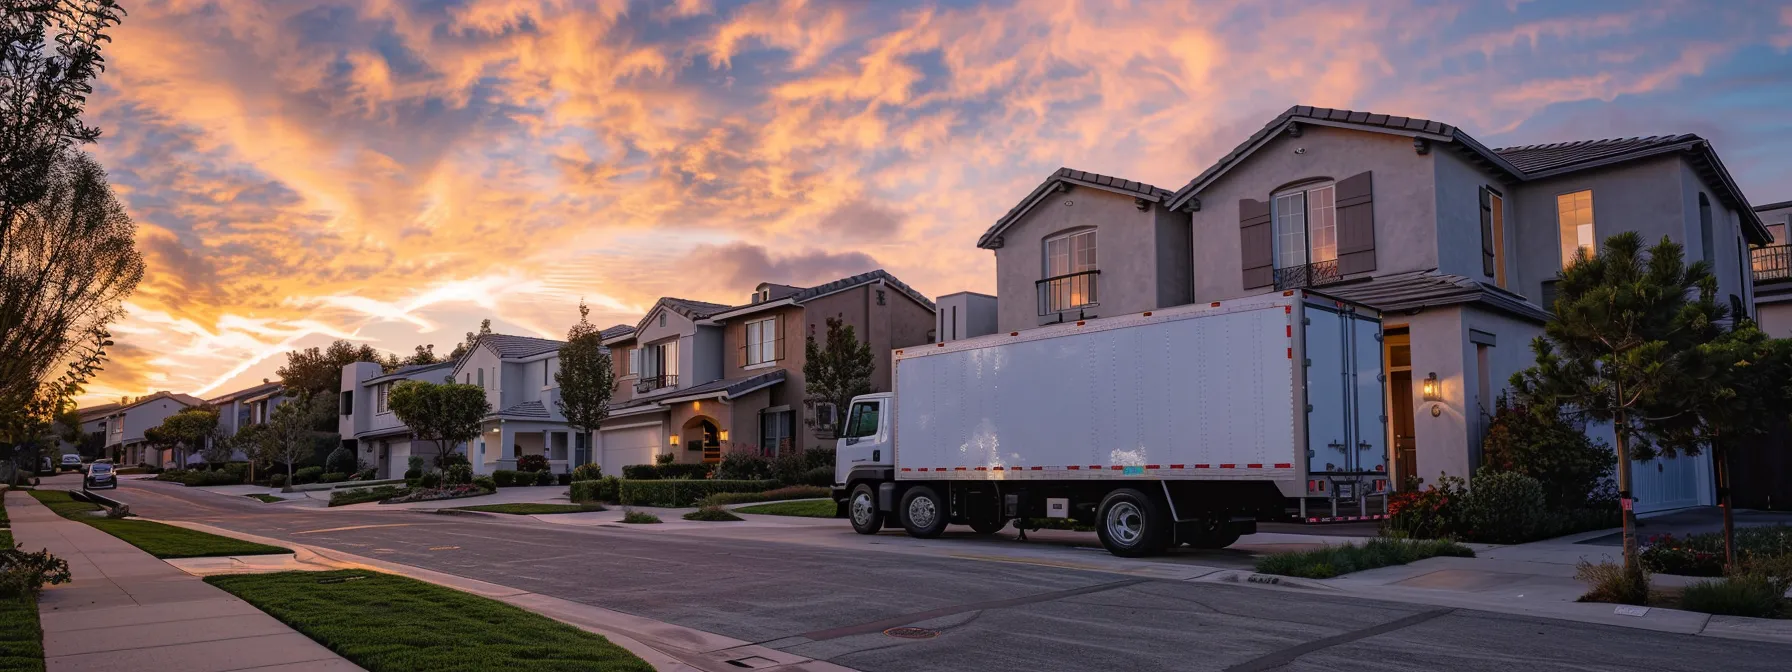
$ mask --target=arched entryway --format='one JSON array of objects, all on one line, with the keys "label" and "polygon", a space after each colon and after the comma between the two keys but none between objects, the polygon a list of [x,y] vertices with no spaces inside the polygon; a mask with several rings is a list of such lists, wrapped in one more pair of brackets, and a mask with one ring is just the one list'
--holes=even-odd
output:
[{"label": "arched entryway", "polygon": [[703,462],[719,462],[721,458],[721,436],[719,423],[713,418],[699,415],[692,418],[683,425],[679,436],[684,449],[694,457],[700,456]]}]

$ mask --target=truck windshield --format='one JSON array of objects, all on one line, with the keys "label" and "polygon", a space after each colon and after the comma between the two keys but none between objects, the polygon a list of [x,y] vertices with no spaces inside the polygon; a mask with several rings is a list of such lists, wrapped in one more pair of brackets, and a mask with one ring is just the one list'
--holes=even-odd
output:
[{"label": "truck windshield", "polygon": [[859,402],[852,405],[844,438],[861,438],[876,435],[878,428],[879,403],[875,402]]}]

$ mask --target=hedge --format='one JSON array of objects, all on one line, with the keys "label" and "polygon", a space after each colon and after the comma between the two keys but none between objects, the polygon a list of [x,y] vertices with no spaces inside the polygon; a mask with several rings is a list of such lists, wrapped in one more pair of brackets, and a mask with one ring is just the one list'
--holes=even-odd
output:
[{"label": "hedge", "polygon": [[775,480],[759,480],[755,481],[708,479],[703,480],[685,479],[668,480],[620,480],[618,498],[621,504],[637,506],[682,507],[694,506],[697,501],[711,494],[724,493],[761,492],[779,487],[780,483]]},{"label": "hedge", "polygon": [[711,475],[714,465],[702,463],[670,463],[659,465],[627,465],[622,468],[622,477],[627,480],[682,479],[708,479]]},{"label": "hedge", "polygon": [[541,471],[497,470],[492,473],[492,478],[498,487],[511,487],[541,485],[552,485],[556,478],[551,472]]},{"label": "hedge", "polygon": [[596,480],[574,481],[571,485],[570,498],[574,503],[593,502],[613,502],[618,498],[620,479],[613,477],[602,477]]}]

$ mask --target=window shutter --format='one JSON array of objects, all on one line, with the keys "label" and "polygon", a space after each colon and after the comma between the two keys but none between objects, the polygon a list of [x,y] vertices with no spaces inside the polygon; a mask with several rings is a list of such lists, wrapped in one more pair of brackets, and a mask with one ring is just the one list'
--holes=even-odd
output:
[{"label": "window shutter", "polygon": [[1496,257],[1494,247],[1494,243],[1491,200],[1489,190],[1484,186],[1479,189],[1480,219],[1480,227],[1484,275],[1493,278],[1496,274]]},{"label": "window shutter", "polygon": [[773,333],[767,336],[773,340],[775,360],[782,361],[786,356],[784,335],[786,332],[784,326],[784,314],[778,313],[773,324]]},{"label": "window shutter", "polygon": [[634,375],[638,375],[642,373],[642,349],[638,347],[628,349],[628,373]]},{"label": "window shutter", "polygon": [[1336,192],[1338,273],[1341,275],[1375,270],[1374,220],[1372,198],[1372,171],[1360,173],[1337,182]]},{"label": "window shutter", "polygon": [[1247,289],[1274,285],[1274,266],[1272,220],[1270,202],[1250,199],[1240,199],[1239,204],[1241,256],[1243,287]]}]

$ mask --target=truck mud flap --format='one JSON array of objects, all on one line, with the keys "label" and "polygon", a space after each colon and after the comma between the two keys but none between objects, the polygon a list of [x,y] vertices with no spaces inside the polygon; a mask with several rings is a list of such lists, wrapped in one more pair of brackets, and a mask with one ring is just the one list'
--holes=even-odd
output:
[{"label": "truck mud flap", "polygon": [[897,494],[896,483],[892,482],[884,482],[879,484],[877,492],[877,506],[880,511],[889,512],[894,511]]}]

